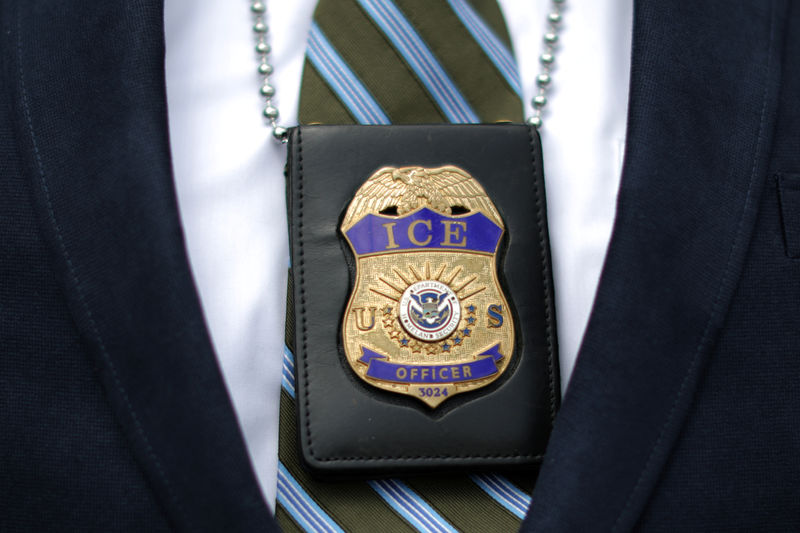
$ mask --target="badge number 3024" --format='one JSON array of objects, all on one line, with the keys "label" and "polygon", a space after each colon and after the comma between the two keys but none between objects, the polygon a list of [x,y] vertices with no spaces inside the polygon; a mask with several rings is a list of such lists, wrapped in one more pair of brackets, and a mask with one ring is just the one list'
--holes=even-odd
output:
[{"label": "badge number 3024", "polygon": [[415,167],[383,168],[374,173],[357,191],[345,214],[341,229],[356,258],[356,275],[343,322],[343,343],[347,359],[353,371],[370,385],[389,391],[414,397],[433,408],[454,395],[484,387],[497,379],[508,367],[514,348],[514,325],[497,276],[497,251],[505,228],[498,211],[477,180],[460,168],[449,166],[430,169]]}]

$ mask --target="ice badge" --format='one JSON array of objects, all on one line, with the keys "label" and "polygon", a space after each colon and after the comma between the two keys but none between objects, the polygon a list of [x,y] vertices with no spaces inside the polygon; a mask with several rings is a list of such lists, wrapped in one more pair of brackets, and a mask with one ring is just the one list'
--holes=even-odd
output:
[{"label": "ice badge", "polygon": [[497,254],[504,227],[499,213],[477,180],[457,167],[425,168],[380,168],[360,187],[347,209],[341,228],[356,258],[356,277],[343,322],[343,344],[349,364],[359,377],[375,387],[417,398],[433,408],[454,395],[484,387],[498,378],[508,367],[514,348],[514,324],[497,276]]}]

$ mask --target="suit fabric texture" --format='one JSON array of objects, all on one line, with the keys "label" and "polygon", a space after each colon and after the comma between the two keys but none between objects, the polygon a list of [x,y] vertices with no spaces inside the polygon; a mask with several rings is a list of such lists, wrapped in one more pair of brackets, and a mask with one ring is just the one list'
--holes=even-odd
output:
[{"label": "suit fabric texture", "polygon": [[[627,144],[615,226],[588,329],[537,480],[524,531],[617,531],[800,530],[800,242],[800,5],[786,0],[705,1],[636,0]],[[85,2],[1,1],[0,10],[0,531],[265,531],[278,530],[259,491],[209,339],[187,261],[171,175],[164,88],[163,6],[157,0]]]}]

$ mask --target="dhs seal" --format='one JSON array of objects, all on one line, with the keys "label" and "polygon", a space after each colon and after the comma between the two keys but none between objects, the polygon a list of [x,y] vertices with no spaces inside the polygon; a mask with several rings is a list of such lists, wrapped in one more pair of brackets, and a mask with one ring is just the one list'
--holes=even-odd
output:
[{"label": "dhs seal", "polygon": [[422,341],[438,341],[446,338],[458,327],[461,316],[460,306],[457,295],[445,284],[441,282],[428,280],[415,283],[409,286],[400,297],[399,314],[401,324],[410,335]]}]

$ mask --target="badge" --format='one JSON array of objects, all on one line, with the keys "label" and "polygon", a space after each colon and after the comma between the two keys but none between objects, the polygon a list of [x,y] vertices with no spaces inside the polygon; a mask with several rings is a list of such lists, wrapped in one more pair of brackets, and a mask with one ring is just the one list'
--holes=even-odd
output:
[{"label": "badge", "polygon": [[477,180],[460,168],[449,166],[430,169],[415,167],[383,168],[374,173],[357,191],[344,216],[341,229],[355,256],[356,272],[342,327],[344,350],[350,366],[358,376],[372,386],[416,398],[433,408],[457,394],[482,388],[498,379],[508,367],[514,353],[514,326],[508,304],[498,280],[498,248],[505,228],[498,211]]}]

